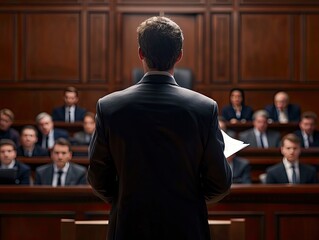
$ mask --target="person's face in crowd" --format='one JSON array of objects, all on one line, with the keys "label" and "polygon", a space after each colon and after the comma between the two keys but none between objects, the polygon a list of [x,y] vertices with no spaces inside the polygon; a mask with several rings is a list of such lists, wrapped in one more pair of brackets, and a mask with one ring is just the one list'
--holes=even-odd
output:
[{"label": "person's face in crowd", "polygon": [[283,110],[287,107],[288,103],[288,99],[287,94],[279,92],[281,93],[277,93],[274,100],[274,103],[277,109],[278,108],[279,110]]},{"label": "person's face in crowd", "polygon": [[84,118],[83,125],[84,131],[89,134],[93,134],[93,133],[95,129],[95,122],[93,118],[89,116],[87,116]]},{"label": "person's face in crowd", "polygon": [[230,97],[230,101],[232,105],[236,106],[240,106],[242,103],[242,95],[240,91],[235,90],[235,91],[232,92]]},{"label": "person's face in crowd", "polygon": [[267,124],[267,119],[263,116],[256,116],[255,120],[253,122],[254,127],[259,131],[261,132],[265,132],[267,130],[268,122]]},{"label": "person's face in crowd", "polygon": [[306,134],[311,135],[312,135],[316,127],[316,124],[314,119],[310,118],[303,118],[299,124],[301,130],[305,132]]},{"label": "person's face in crowd", "polygon": [[65,105],[69,107],[70,107],[77,104],[78,100],[78,98],[75,92],[65,92],[64,97]]},{"label": "person's face in crowd", "polygon": [[48,117],[44,117],[39,121],[38,125],[39,129],[43,135],[48,135],[49,133],[53,128],[53,121]]},{"label": "person's face in crowd", "polygon": [[16,157],[16,151],[15,151],[13,146],[9,145],[2,145],[0,148],[0,157],[1,163],[5,165],[9,165]]},{"label": "person's face in crowd", "polygon": [[11,120],[8,116],[4,114],[0,114],[0,130],[5,131],[7,131],[10,127],[12,125],[12,121]]},{"label": "person's face in crowd", "polygon": [[28,148],[32,148],[34,146],[38,139],[34,130],[32,129],[24,129],[21,135],[21,145],[24,147]]},{"label": "person's face in crowd", "polygon": [[284,139],[283,146],[281,148],[281,152],[282,154],[288,161],[293,163],[294,162],[299,159],[300,151],[301,153],[301,148],[299,144],[292,142],[291,141],[286,139],[285,141]]},{"label": "person's face in crowd", "polygon": [[72,152],[70,151],[68,146],[56,144],[51,151],[51,158],[58,168],[61,169],[65,166],[65,164],[71,160],[72,158]]}]

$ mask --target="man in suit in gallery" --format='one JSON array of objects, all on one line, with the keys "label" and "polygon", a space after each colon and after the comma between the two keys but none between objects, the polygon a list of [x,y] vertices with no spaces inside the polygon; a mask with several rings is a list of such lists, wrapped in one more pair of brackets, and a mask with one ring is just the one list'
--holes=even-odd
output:
[{"label": "man in suit in gallery", "polygon": [[13,184],[24,185],[29,185],[30,183],[31,174],[31,170],[29,166],[23,163],[18,161],[16,158],[17,154],[16,153],[16,146],[14,142],[10,139],[1,139],[0,142],[0,169],[16,169],[17,173]]},{"label": "man in suit in gallery", "polygon": [[60,121],[67,122],[71,123],[79,121],[83,121],[86,110],[77,105],[79,100],[78,91],[75,87],[69,87],[64,90],[64,105],[53,109],[52,116],[53,121]]},{"label": "man in suit in gallery", "polygon": [[233,178],[233,183],[240,184],[247,184],[251,183],[251,167],[247,159],[242,158],[237,156],[235,154],[228,157],[227,160],[232,170]]},{"label": "man in suit in gallery", "polygon": [[13,123],[14,119],[14,114],[10,109],[4,108],[0,110],[0,139],[12,139],[10,140],[14,141],[15,145],[18,146],[20,145],[20,137],[18,131],[11,127]]},{"label": "man in suit in gallery", "polygon": [[253,115],[253,128],[247,130],[240,133],[239,134],[239,139],[244,142],[250,144],[250,147],[268,148],[275,147],[279,147],[280,141],[280,133],[276,131],[268,130],[268,113],[264,110],[257,110]]},{"label": "man in suit in gallery", "polygon": [[68,139],[69,135],[67,131],[63,129],[54,128],[54,124],[51,115],[45,112],[44,112],[37,114],[36,120],[37,126],[40,132],[39,133],[38,140],[37,144],[41,146],[46,149],[50,149],[53,147],[55,140],[59,138],[63,138]]},{"label": "man in suit in gallery", "polygon": [[182,58],[183,35],[179,26],[171,20],[165,17],[152,17],[141,23],[137,30],[139,47],[138,53],[143,65],[145,75],[138,83],[122,91],[112,93],[98,100],[97,106],[96,127],[90,146],[90,164],[88,174],[89,182],[98,196],[112,205],[109,221],[108,239],[117,240],[135,239],[170,240],[183,239],[210,240],[210,235],[207,212],[206,201],[216,202],[223,198],[229,191],[232,181],[231,170],[223,154],[224,144],[222,135],[218,125],[218,110],[217,103],[211,99],[193,91],[180,87],[176,82],[173,76],[175,64]]},{"label": "man in suit in gallery", "polygon": [[20,156],[26,157],[45,156],[49,156],[49,152],[48,149],[42,148],[40,145],[36,144],[38,140],[37,134],[38,134],[37,130],[34,126],[30,125],[27,125],[22,128],[20,140],[21,144],[17,149],[17,155]]},{"label": "man in suit in gallery", "polygon": [[289,103],[289,96],[286,92],[282,91],[278,91],[274,96],[274,103],[266,106],[265,109],[268,112],[270,121],[282,123],[295,122],[299,122],[301,113],[300,106],[298,105]]},{"label": "man in suit in gallery", "polygon": [[271,184],[283,184],[287,183],[294,184],[298,184],[317,183],[317,175],[315,167],[305,164],[299,162],[299,158],[301,151],[300,139],[294,134],[291,133],[286,135],[282,139],[281,148],[281,152],[283,156],[283,161],[271,167],[266,170],[266,183]]},{"label": "man in suit in gallery", "polygon": [[317,123],[317,115],[313,112],[307,111],[309,112],[304,112],[302,115],[301,120],[299,123],[299,130],[295,131],[295,133],[299,138],[301,141],[301,147],[304,148],[319,147],[319,132],[317,129],[316,131]]},{"label": "man in suit in gallery", "polygon": [[83,131],[78,132],[74,133],[74,135],[72,139],[72,144],[77,145],[89,145],[90,142],[93,134],[95,130],[95,117],[94,113],[90,112],[87,112],[85,115],[83,122]]},{"label": "man in suit in gallery", "polygon": [[64,186],[71,185],[82,185],[87,183],[86,179],[87,169],[84,167],[74,163],[70,162],[72,158],[71,144],[65,139],[61,138],[57,139],[51,151],[51,155],[52,163],[41,166],[36,169],[35,180],[35,184],[38,185]]}]

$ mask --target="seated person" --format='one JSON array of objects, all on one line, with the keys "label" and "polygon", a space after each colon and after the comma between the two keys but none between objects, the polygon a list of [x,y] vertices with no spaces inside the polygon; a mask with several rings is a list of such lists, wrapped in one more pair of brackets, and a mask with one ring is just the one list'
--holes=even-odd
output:
[{"label": "seated person", "polygon": [[51,155],[52,163],[41,166],[36,168],[35,180],[34,184],[37,185],[65,186],[68,185],[80,185],[87,184],[86,178],[87,170],[86,168],[77,164],[71,162],[72,156],[71,145],[68,140],[61,138],[57,139],[51,151]]},{"label": "seated person", "polygon": [[239,157],[234,154],[228,157],[227,160],[232,170],[233,178],[233,183],[240,183],[247,184],[251,183],[251,174],[250,172],[251,168],[249,163],[248,160]]},{"label": "seated person", "polygon": [[15,184],[20,185],[30,185],[31,170],[29,166],[16,160],[16,146],[14,142],[10,139],[1,139],[0,142],[0,161],[1,163],[0,168],[5,169],[17,168],[17,174],[15,182]]},{"label": "seated person", "polygon": [[268,130],[268,113],[264,110],[257,110],[253,115],[253,128],[247,130],[240,133],[239,134],[239,139],[244,142],[250,144],[250,147],[269,148],[275,147],[279,147],[280,143],[280,133],[276,131]]},{"label": "seated person", "polygon": [[20,156],[26,157],[43,156],[49,156],[49,152],[48,149],[43,148],[39,145],[36,144],[38,140],[37,133],[37,129],[33,126],[29,125],[22,127],[20,140],[21,144],[17,149],[17,155]]},{"label": "seated person", "polygon": [[248,121],[252,121],[253,109],[245,104],[245,100],[244,91],[239,88],[235,88],[230,90],[230,104],[222,108],[222,115],[225,120],[230,122],[231,123],[244,122]]},{"label": "seated person", "polygon": [[300,139],[294,134],[291,133],[286,135],[282,139],[281,148],[281,152],[283,156],[282,162],[270,167],[266,171],[266,183],[271,184],[286,184],[284,183],[296,184],[317,183],[317,175],[315,167],[305,164],[299,163],[299,158],[301,151]]},{"label": "seated person", "polygon": [[19,134],[18,131],[12,128],[11,127],[13,123],[14,119],[14,115],[12,111],[9,109],[8,109],[5,108],[0,110],[0,139],[11,139],[18,147],[20,144],[19,138]]},{"label": "seated person", "polygon": [[301,111],[299,106],[295,104],[290,104],[289,101],[289,97],[287,93],[283,91],[278,91],[274,96],[274,103],[265,107],[265,110],[268,112],[269,116],[269,120],[273,122],[285,123],[292,122],[299,122],[300,120]]},{"label": "seated person", "polygon": [[85,115],[83,122],[83,131],[78,132],[74,133],[73,139],[72,140],[72,144],[77,145],[89,145],[90,141],[95,130],[95,115],[91,112],[87,112]]},{"label": "seated person", "polygon": [[67,131],[63,129],[54,128],[54,124],[52,118],[48,113],[45,112],[39,113],[36,118],[36,123],[39,130],[39,134],[37,144],[46,149],[50,149],[53,147],[55,140],[59,138],[63,138],[68,139],[69,135]]},{"label": "seated person", "polygon": [[301,141],[301,147],[304,148],[315,147],[319,147],[319,131],[316,130],[317,122],[317,115],[313,112],[308,111],[310,112],[304,112],[301,117],[301,121],[299,123],[299,130],[295,131],[295,133],[299,138]]},{"label": "seated person", "polygon": [[69,87],[65,89],[64,94],[64,105],[53,109],[52,116],[53,121],[60,121],[72,123],[78,121],[83,121],[86,110],[78,106],[77,104],[79,100],[78,92],[76,88],[74,87]]}]

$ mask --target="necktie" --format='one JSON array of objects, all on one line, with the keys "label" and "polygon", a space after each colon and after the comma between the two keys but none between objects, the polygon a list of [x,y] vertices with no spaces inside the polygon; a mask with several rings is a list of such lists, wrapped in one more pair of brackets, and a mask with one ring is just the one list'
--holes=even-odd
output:
[{"label": "necktie", "polygon": [[69,107],[68,116],[68,121],[71,122],[71,111]]},{"label": "necktie", "polygon": [[308,145],[310,148],[312,145],[312,140],[310,135],[307,135]]},{"label": "necktie", "polygon": [[60,170],[56,173],[58,174],[57,185],[57,186],[61,186],[61,177],[63,173],[63,172],[64,171]]},{"label": "necktie", "polygon": [[48,150],[49,146],[49,136],[47,134],[46,139],[45,148],[47,148]]},{"label": "necktie", "polygon": [[292,184],[296,184],[297,182],[297,178],[296,174],[295,167],[294,165],[291,165],[292,171]]},{"label": "necktie", "polygon": [[263,137],[262,139],[262,134],[258,135],[260,136],[260,147],[263,148],[264,148]]}]

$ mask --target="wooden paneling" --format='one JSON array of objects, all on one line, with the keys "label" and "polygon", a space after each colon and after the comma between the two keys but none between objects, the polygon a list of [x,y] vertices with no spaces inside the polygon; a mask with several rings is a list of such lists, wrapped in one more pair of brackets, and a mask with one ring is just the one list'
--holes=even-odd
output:
[{"label": "wooden paneling", "polygon": [[15,19],[16,15],[12,14],[0,13],[0,69],[0,82],[3,81],[13,81],[14,79],[15,55],[15,47],[17,43],[16,40],[15,34],[16,30]]},{"label": "wooden paneling", "polygon": [[306,16],[306,52],[305,56],[306,76],[306,80],[309,81],[314,81],[319,82],[319,72],[318,68],[319,58],[319,30],[318,32],[319,26],[319,15],[314,15],[310,14]]},{"label": "wooden paneling", "polygon": [[[318,185],[301,185],[295,186],[254,184],[256,185],[233,185],[229,195],[217,204],[207,204],[209,219],[217,220],[219,219],[246,218],[246,240],[286,240],[299,239],[314,240],[318,238],[318,234],[319,196],[319,190]],[[54,240],[59,239],[60,227],[57,223],[60,218],[71,218],[76,220],[95,219],[108,219],[110,205],[97,198],[90,187],[79,186],[75,187],[58,187],[54,188],[43,186],[34,187],[8,186],[0,186],[0,236],[2,240],[15,239],[39,239]]]},{"label": "wooden paneling", "polygon": [[79,13],[59,13],[49,12],[47,13],[28,13],[25,17],[25,34],[26,38],[25,49],[25,79],[31,81],[46,81],[69,82],[67,81],[79,82],[80,78],[80,44],[81,40],[80,31],[80,18]]},{"label": "wooden paneling", "polygon": [[263,84],[271,83],[271,81],[287,81],[291,80],[291,53],[292,49],[290,16],[285,14],[249,14],[241,13],[240,36],[240,81],[250,81],[254,82],[263,81]]},{"label": "wooden paneling", "polygon": [[107,82],[109,59],[109,17],[107,13],[91,12],[89,15],[89,47],[88,45],[89,51],[89,64],[88,62],[89,70],[89,78],[88,76],[90,82]]},{"label": "wooden paneling", "polygon": [[246,103],[257,110],[272,102],[273,93],[279,89],[287,90],[290,95],[291,102],[300,104],[303,110],[312,110],[319,114],[319,108],[312,99],[317,97],[319,90],[319,48],[317,43],[319,39],[319,3],[315,0],[257,0],[150,0],[121,0],[117,1],[101,0],[70,0],[66,1],[56,0],[36,0],[14,1],[5,0],[0,2],[0,31],[1,35],[0,42],[0,108],[7,107],[14,111],[18,120],[33,120],[35,115],[41,111],[51,112],[53,107],[61,105],[61,93],[66,86],[75,85],[81,92],[80,104],[91,111],[95,111],[96,100],[105,94],[122,89],[132,84],[131,73],[133,68],[142,66],[137,54],[136,28],[143,20],[154,15],[163,14],[174,19],[181,27],[185,35],[184,57],[176,67],[188,67],[193,71],[195,79],[193,86],[195,90],[216,100],[221,108],[229,102],[229,90],[234,87],[242,87],[246,93]]},{"label": "wooden paneling", "polygon": [[231,82],[231,60],[232,62],[231,48],[232,44],[231,43],[231,14],[213,14],[212,17],[211,29],[212,37],[211,46],[212,52],[211,50],[211,55],[213,59],[211,71],[212,79],[212,83],[222,83],[226,84]]}]

